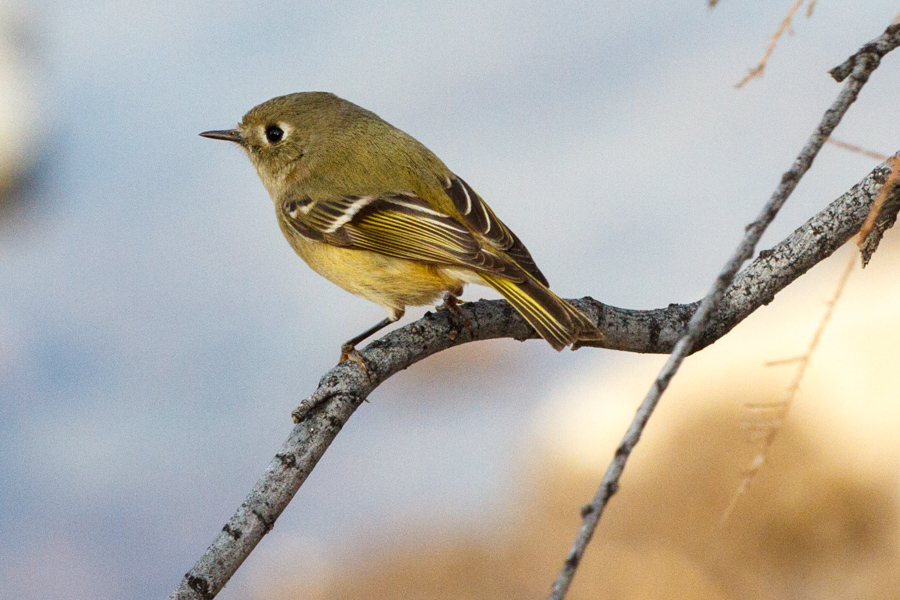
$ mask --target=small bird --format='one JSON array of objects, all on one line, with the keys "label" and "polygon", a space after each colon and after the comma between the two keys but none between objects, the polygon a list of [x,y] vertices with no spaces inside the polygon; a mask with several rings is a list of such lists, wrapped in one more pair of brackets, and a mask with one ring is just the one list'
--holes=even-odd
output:
[{"label": "small bird", "polygon": [[588,318],[549,289],[548,282],[519,238],[503,224],[479,195],[421,143],[369,111],[327,92],[305,92],[276,97],[251,109],[235,129],[202,132],[200,136],[234,142],[247,153],[274,203],[279,226],[296,253],[315,271],[346,290],[382,306],[389,317],[342,345],[341,362],[349,358],[362,362],[354,346],[404,315],[405,307],[429,304],[443,298],[447,307],[455,310],[455,300],[468,282],[486,285],[496,289],[556,351],[580,340],[599,340],[603,335]]}]

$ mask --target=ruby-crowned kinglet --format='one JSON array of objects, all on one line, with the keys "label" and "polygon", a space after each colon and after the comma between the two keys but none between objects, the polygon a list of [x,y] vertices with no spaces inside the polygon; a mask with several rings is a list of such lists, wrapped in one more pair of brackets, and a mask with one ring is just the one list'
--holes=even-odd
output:
[{"label": "ruby-crowned kinglet", "polygon": [[329,93],[313,92],[279,96],[250,109],[236,129],[204,132],[201,136],[235,142],[246,151],[274,202],[280,229],[298,255],[314,270],[346,290],[383,306],[389,317],[343,345],[342,360],[355,353],[354,345],[403,316],[406,306],[429,304],[442,297],[452,301],[468,282],[493,286],[557,351],[579,340],[601,340],[602,334],[586,316],[553,293],[522,242],[498,218],[468,184],[454,174],[425,146],[369,111]]}]

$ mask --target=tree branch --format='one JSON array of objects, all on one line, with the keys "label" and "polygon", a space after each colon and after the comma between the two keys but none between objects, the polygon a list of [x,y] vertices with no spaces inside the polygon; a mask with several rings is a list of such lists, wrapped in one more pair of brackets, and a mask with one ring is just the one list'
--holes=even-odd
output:
[{"label": "tree branch", "polygon": [[[422,319],[374,341],[361,351],[368,368],[368,375],[352,360],[338,365],[323,376],[316,391],[295,410],[294,419],[299,422],[240,507],[169,598],[210,600],[219,592],[275,522],[354,411],[376,387],[396,373],[437,352],[473,341],[501,338],[530,339],[538,336],[506,301],[481,301],[459,306],[470,327],[463,326],[447,311],[426,314]],[[695,343],[693,351],[701,349],[728,333],[733,327],[816,264],[826,258],[858,231],[873,200],[890,172],[884,164],[773,248],[764,252],[734,279],[709,317],[709,323]],[[700,302],[644,311],[611,307],[589,297],[572,302],[596,322],[606,336],[600,346],[611,349],[647,353],[671,352],[700,306]],[[894,193],[882,212],[900,209],[899,195]]]},{"label": "tree branch", "polygon": [[857,97],[860,91],[885,54],[900,44],[900,26],[892,25],[880,37],[867,44],[843,64],[832,70],[833,77],[839,81],[849,78],[788,171],[782,176],[781,181],[755,221],[747,226],[746,233],[714,282],[712,287],[692,317],[669,358],[646,395],[619,446],[591,503],[582,509],[583,521],[551,592],[550,600],[562,600],[566,593],[605,508],[618,489],[619,481],[628,459],[658,403],[683,361],[694,349],[707,329],[707,324],[722,304],[726,290],[732,283],[740,267],[751,257],[762,235],[810,167],[819,151]]},{"label": "tree branch", "polygon": [[[418,321],[384,336],[361,351],[369,368],[371,381],[354,362],[341,363],[324,375],[313,397],[326,399],[297,424],[256,485],[223,530],[169,598],[176,599],[211,599],[225,584],[277,519],[353,412],[376,387],[396,373],[437,352],[473,341],[501,338],[530,339],[538,337],[512,307],[502,300],[484,300],[460,305],[460,310],[470,323],[471,333],[445,311],[427,314]],[[882,165],[773,248],[766,250],[736,277],[697,344],[695,351],[712,344],[762,305],[768,304],[775,295],[854,236],[864,222],[870,207],[889,174],[889,167]],[[670,352],[700,303],[674,304],[656,310],[632,310],[609,306],[588,297],[572,302],[592,318],[605,333],[604,348],[631,352],[664,354]],[[900,192],[883,208],[896,214],[900,208]]]}]

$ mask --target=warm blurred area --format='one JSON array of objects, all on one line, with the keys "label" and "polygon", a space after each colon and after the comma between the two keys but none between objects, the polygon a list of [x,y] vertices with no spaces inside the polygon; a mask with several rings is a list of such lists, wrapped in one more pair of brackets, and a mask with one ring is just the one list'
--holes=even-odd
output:
[{"label": "warm blurred area", "polygon": [[[900,332],[900,314],[896,310],[900,289],[900,237],[893,231],[875,261],[863,272],[854,272],[786,420],[759,473],[725,525],[719,521],[756,449],[747,425],[763,425],[746,405],[781,400],[795,365],[765,367],[764,362],[801,354],[847,257],[847,247],[722,340],[689,361],[648,428],[576,576],[569,598],[732,600],[757,598],[896,599],[900,588],[900,462],[900,407],[894,374],[900,355],[895,342]],[[427,523],[409,523],[401,530],[365,540],[349,556],[335,557],[308,577],[291,578],[288,564],[277,565],[276,584],[255,578],[256,598],[287,600],[330,598],[375,600],[403,598],[456,599],[545,598],[579,526],[578,508],[593,496],[606,463],[660,361],[624,358],[601,373],[584,373],[545,405],[529,432],[531,452],[522,457],[520,475],[507,492],[507,507],[480,523],[441,529]]]},{"label": "warm blurred area", "polygon": [[42,117],[44,121],[44,127],[49,127],[48,115],[39,115],[37,82],[38,44],[34,38],[36,25],[28,16],[27,12],[13,10],[8,2],[0,2],[0,222],[17,210],[16,203],[24,200],[23,190],[37,165],[40,152],[38,131]]}]

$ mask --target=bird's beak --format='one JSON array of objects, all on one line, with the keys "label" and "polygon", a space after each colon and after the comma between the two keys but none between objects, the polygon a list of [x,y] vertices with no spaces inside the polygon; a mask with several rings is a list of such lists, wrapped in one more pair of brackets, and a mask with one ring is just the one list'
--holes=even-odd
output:
[{"label": "bird's beak", "polygon": [[229,141],[239,144],[243,144],[244,140],[240,131],[236,129],[230,130],[216,130],[203,132],[198,135],[208,138]]}]

